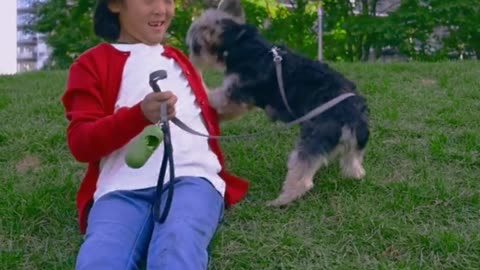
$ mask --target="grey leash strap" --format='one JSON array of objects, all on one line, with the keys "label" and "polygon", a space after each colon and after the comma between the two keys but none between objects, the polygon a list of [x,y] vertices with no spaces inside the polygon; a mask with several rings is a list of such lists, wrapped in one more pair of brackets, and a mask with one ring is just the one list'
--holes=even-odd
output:
[{"label": "grey leash strap", "polygon": [[287,100],[283,82],[282,69],[281,62],[283,59],[278,53],[278,48],[274,46],[271,50],[274,56],[273,62],[275,63],[277,82],[279,86],[280,93],[283,100],[284,104],[289,112],[293,115],[294,115],[293,111],[290,107]]},{"label": "grey leash strap", "polygon": [[176,117],[175,117],[171,119],[172,123],[173,123],[183,130],[194,135],[211,138],[219,137],[221,136],[213,136],[201,133],[191,128],[186,124],[182,121]]},{"label": "grey leash strap", "polygon": [[352,93],[345,93],[325,103],[311,111],[305,115],[293,121],[286,123],[287,127],[290,127],[312,118],[320,114],[333,107],[344,100],[352,96],[356,95]]},{"label": "grey leash strap", "polygon": [[[311,111],[305,115],[293,121],[289,122],[284,125],[280,126],[279,129],[287,129],[292,127],[295,125],[308,120],[314,117],[319,115],[324,112],[333,107],[344,100],[352,96],[356,95],[352,93],[345,93],[325,103]],[[192,134],[212,139],[231,138],[237,138],[257,136],[267,132],[261,132],[250,134],[237,135],[215,136],[208,135],[197,131],[191,128],[181,120],[176,117],[170,120],[180,128],[185,131]]]},{"label": "grey leash strap", "polygon": [[214,136],[202,133],[195,130],[189,127],[189,126],[179,119],[175,117],[176,118],[171,119],[172,122],[181,129],[191,134],[211,139],[232,138],[240,138],[256,136],[260,135],[267,132],[260,132],[252,134],[233,135],[219,136]]}]

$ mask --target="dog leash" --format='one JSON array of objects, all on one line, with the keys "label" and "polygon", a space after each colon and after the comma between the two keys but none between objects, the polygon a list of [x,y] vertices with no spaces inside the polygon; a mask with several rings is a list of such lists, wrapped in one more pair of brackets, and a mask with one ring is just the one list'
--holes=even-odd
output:
[{"label": "dog leash", "polygon": [[[288,129],[300,123],[308,120],[316,116],[317,116],[333,107],[344,100],[352,96],[356,95],[352,93],[345,93],[332,99],[318,107],[312,110],[303,116],[287,123],[277,128],[283,130]],[[191,128],[181,120],[176,117],[170,120],[178,127],[188,133],[199,136],[204,137],[211,139],[234,138],[239,138],[257,136],[267,132],[259,132],[251,134],[231,135],[215,136],[202,133],[195,130]]]},{"label": "dog leash", "polygon": [[[166,103],[162,103],[160,109],[161,116],[159,124],[164,136],[164,152],[161,165],[159,176],[157,180],[156,193],[157,197],[152,208],[154,219],[160,223],[164,223],[170,210],[173,199],[175,174],[174,173],[173,147],[172,145],[170,129],[168,118],[167,105]],[[150,74],[149,83],[154,92],[161,92],[161,90],[157,83],[158,80],[166,79],[167,75],[166,71],[162,70],[158,70]],[[166,173],[166,167],[168,162],[169,164],[169,176],[170,180],[167,186],[167,198],[163,213],[160,216],[161,210],[161,205],[164,186],[164,180]]]}]

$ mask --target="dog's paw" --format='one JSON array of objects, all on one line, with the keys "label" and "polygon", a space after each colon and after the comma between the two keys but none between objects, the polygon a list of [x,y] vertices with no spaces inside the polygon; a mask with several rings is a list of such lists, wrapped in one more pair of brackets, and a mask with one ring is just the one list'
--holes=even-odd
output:
[{"label": "dog's paw", "polygon": [[276,207],[274,208],[286,207],[292,200],[288,198],[280,196],[276,199],[268,202],[266,203],[267,207]]},{"label": "dog's paw", "polygon": [[209,92],[208,97],[210,105],[214,108],[220,113],[222,112],[223,108],[227,106],[229,102],[225,91],[223,90],[216,90]]},{"label": "dog's paw", "polygon": [[360,180],[364,178],[366,176],[366,172],[364,168],[360,166],[357,170],[356,169],[353,175],[354,179]]},{"label": "dog's paw", "polygon": [[274,122],[278,120],[278,113],[274,108],[269,105],[268,104],[265,108],[265,112],[268,118],[272,121],[274,121]]},{"label": "dog's paw", "polygon": [[341,170],[344,177],[349,179],[360,180],[364,178],[366,174],[366,172],[364,168],[362,163],[362,159],[357,156],[359,155],[351,155],[351,154],[343,157],[340,161]]},{"label": "dog's paw", "polygon": [[354,166],[342,168],[342,172],[344,176],[344,177],[356,180],[360,180],[364,178],[366,174],[366,172],[364,168],[360,164],[356,164],[358,165]]}]

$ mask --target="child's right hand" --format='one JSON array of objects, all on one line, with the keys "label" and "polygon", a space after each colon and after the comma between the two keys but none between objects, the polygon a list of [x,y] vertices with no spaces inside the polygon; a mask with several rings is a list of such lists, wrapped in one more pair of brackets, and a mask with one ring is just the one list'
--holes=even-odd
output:
[{"label": "child's right hand", "polygon": [[167,106],[168,118],[169,120],[175,117],[176,113],[175,109],[175,105],[177,101],[177,97],[173,93],[169,91],[163,92],[153,92],[146,95],[141,103],[141,108],[144,115],[150,122],[155,123],[159,122],[161,117],[160,112],[161,103],[166,102]]}]

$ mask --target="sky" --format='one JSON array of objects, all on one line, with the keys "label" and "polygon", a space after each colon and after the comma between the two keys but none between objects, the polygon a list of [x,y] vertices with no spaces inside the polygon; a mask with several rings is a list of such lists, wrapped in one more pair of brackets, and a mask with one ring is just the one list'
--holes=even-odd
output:
[{"label": "sky", "polygon": [[16,4],[17,0],[0,0],[2,2],[0,10],[0,37],[2,41],[0,43],[0,74],[12,74],[16,73],[17,66],[16,61],[17,54],[16,33]]}]

